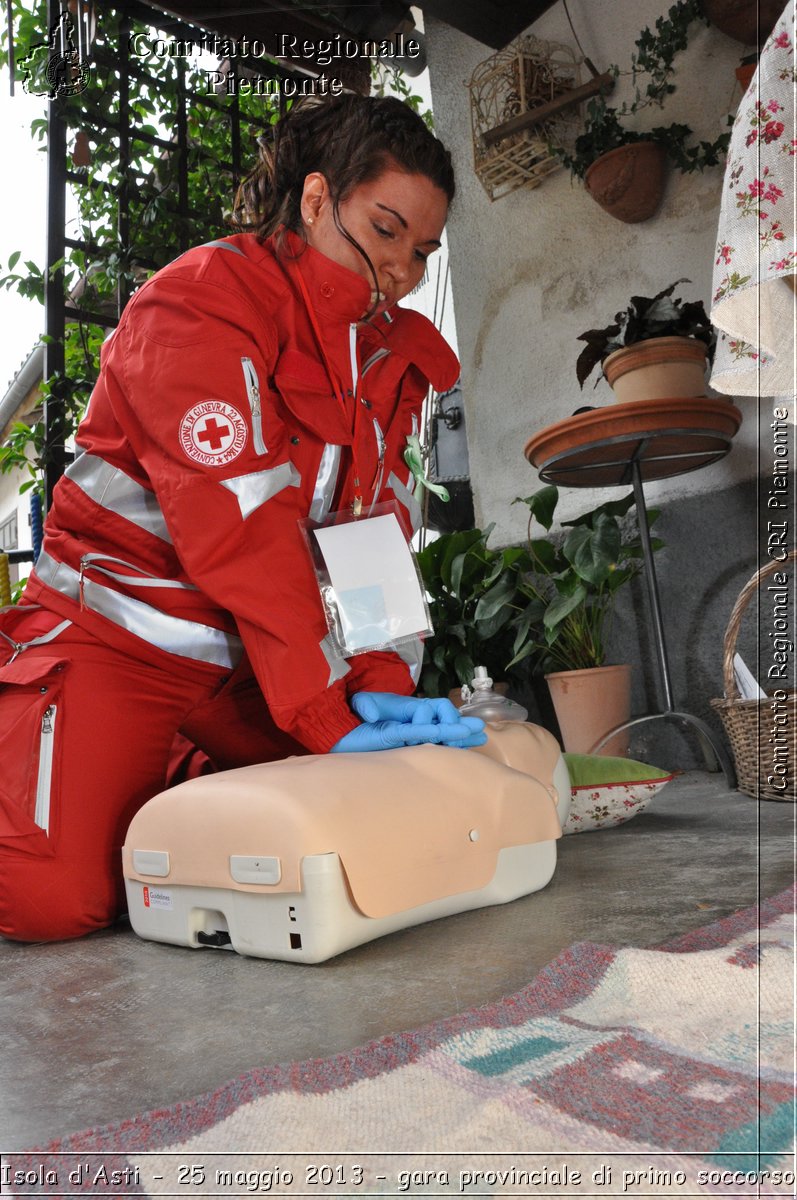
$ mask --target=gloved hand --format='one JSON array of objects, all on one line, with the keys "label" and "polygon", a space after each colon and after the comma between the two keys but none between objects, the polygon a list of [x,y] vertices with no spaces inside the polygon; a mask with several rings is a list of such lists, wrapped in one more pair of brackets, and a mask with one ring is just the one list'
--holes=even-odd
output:
[{"label": "gloved hand", "polygon": [[417,724],[457,724],[463,720],[454,704],[449,699],[439,698],[422,698],[389,693],[360,692],[351,697],[351,707],[362,720],[370,723],[383,720]]},{"label": "gloved hand", "polygon": [[483,722],[480,718],[461,717],[453,704],[449,700],[407,697],[386,693],[372,693],[362,692],[352,698],[352,707],[365,723],[346,735],[333,747],[331,752],[363,752],[431,743],[451,745],[466,748],[484,744],[487,740]]}]

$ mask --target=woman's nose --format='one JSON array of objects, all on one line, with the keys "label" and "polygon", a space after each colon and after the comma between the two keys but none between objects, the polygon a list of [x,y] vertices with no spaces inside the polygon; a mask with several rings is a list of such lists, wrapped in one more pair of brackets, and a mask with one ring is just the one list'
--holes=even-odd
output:
[{"label": "woman's nose", "polygon": [[395,283],[404,283],[409,280],[411,273],[411,264],[409,256],[397,254],[391,257],[389,261],[384,264],[384,270]]}]

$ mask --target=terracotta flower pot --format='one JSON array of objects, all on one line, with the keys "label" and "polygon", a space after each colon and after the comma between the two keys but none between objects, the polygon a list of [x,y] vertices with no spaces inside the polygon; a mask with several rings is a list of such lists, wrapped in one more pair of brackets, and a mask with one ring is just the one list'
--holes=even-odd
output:
[{"label": "terracotta flower pot", "polygon": [[752,62],[742,62],[735,70],[735,74],[743,93],[746,92],[749,87],[758,65],[757,61]]},{"label": "terracotta flower pot", "polygon": [[[630,718],[630,701],[631,667],[627,664],[551,673],[545,676],[552,698],[565,750],[572,753],[589,754],[604,734]],[[629,733],[624,729],[597,752],[602,755],[623,757],[628,755]]]},{"label": "terracotta flower pot", "polygon": [[666,151],[655,142],[641,141],[619,147],[599,157],[587,170],[584,181],[588,192],[606,212],[625,223],[639,223],[652,217],[659,207],[664,191],[667,169]]},{"label": "terracotta flower pot", "polygon": [[705,375],[707,363],[705,344],[697,339],[677,336],[647,339],[615,351],[603,362],[603,372],[619,403],[627,403],[633,401],[684,398],[702,396],[705,392]]}]

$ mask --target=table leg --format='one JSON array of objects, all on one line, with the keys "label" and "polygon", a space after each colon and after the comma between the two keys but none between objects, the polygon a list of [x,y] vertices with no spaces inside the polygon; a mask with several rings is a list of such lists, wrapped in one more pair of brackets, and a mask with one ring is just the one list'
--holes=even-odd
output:
[{"label": "table leg", "polygon": [[653,627],[655,649],[665,704],[664,711],[634,718],[610,731],[589,751],[596,754],[617,732],[649,720],[667,718],[691,725],[697,732],[707,768],[711,770],[722,769],[730,789],[736,788],[736,776],[732,761],[710,729],[702,720],[687,713],[676,711],[674,707],[665,635],[656,573],[640,466],[637,460],[632,461],[632,479],[643,560],[643,569]]},{"label": "table leg", "polygon": [[633,489],[643,557],[643,568],[653,626],[655,649],[665,701],[665,712],[672,712],[674,708],[666,645],[655,566],[648,522],[648,518],[639,463],[635,459],[632,464]]},{"label": "table leg", "polygon": [[702,720],[690,714],[672,709],[664,712],[647,714],[631,719],[615,727],[603,735],[589,750],[589,754],[598,754],[603,746],[607,744],[616,734],[632,727],[651,720],[669,719],[691,725],[697,732],[707,769],[709,770],[722,769],[730,791],[735,789],[737,781],[733,762],[721,743]]}]

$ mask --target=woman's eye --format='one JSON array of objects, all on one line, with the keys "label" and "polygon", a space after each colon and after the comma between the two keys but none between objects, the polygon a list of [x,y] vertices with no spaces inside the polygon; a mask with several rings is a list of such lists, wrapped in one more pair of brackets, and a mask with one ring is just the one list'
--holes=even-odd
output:
[{"label": "woman's eye", "polygon": [[415,255],[416,259],[425,264],[427,263],[428,259],[428,255],[423,253],[422,251],[416,250]]},{"label": "woman's eye", "polygon": [[373,222],[373,226],[378,235],[384,238],[388,238],[392,239],[394,235],[392,231]]}]

